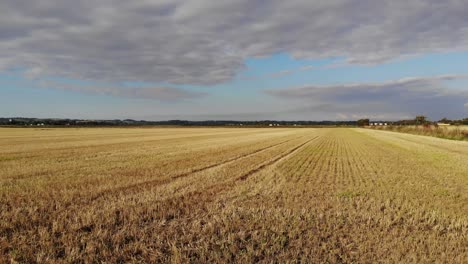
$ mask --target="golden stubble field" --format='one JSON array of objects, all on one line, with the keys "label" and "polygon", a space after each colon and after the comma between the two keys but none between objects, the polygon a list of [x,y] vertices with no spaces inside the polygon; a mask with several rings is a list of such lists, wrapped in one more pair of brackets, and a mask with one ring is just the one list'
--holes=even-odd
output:
[{"label": "golden stubble field", "polygon": [[468,143],[390,132],[361,129],[263,128],[254,129],[232,128],[156,128],[30,129],[0,128],[0,262],[40,263],[99,262],[113,263],[152,262],[244,263],[257,262],[316,262],[334,263],[339,262],[468,263]]}]

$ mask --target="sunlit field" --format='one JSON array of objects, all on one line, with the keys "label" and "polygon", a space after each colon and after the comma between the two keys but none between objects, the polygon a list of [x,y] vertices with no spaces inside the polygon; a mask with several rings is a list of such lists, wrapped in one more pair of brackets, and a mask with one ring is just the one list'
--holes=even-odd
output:
[{"label": "sunlit field", "polygon": [[428,136],[454,140],[461,140],[468,141],[468,126],[437,126],[439,127],[433,126],[395,126],[389,125],[391,126],[374,126],[366,127],[372,129],[390,131],[406,133],[418,135]]},{"label": "sunlit field", "polygon": [[338,262],[368,263],[373,262],[468,263],[468,142],[376,130],[351,128],[89,128],[74,129],[0,128],[0,262],[83,262],[87,263],[180,262],[216,263],[285,262],[333,263]]},{"label": "sunlit field", "polygon": [[459,126],[447,126],[447,129],[452,130],[457,129],[465,131],[468,131],[468,125],[463,125]]}]

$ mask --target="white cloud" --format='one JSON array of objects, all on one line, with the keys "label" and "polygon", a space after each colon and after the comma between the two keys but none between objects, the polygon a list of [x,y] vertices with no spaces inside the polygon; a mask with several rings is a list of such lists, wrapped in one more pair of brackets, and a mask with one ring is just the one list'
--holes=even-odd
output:
[{"label": "white cloud", "polygon": [[100,1],[77,0],[73,1],[53,0],[32,1],[22,0],[2,0],[0,4],[0,70],[16,67],[28,69],[31,76],[44,75],[109,82],[136,81],[210,85],[229,81],[244,67],[243,62],[246,57],[266,56],[279,52],[287,52],[298,58],[345,57],[348,63],[377,63],[401,57],[439,51],[468,50],[468,4],[463,0],[438,1],[434,0],[396,0],[392,1],[348,0],[311,1],[307,0],[272,1],[250,0],[224,1],[194,0],[190,1],[173,0],[143,1],[104,0]]}]

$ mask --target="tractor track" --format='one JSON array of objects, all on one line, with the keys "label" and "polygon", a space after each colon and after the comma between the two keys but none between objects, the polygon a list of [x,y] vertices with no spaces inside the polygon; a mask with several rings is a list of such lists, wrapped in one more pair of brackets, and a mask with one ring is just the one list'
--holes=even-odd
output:
[{"label": "tractor track", "polygon": [[105,190],[97,194],[92,197],[87,199],[88,201],[92,202],[101,198],[109,194],[129,191],[143,188],[150,185],[155,186],[167,184],[172,182],[177,179],[188,177],[194,174],[212,169],[218,168],[223,166],[237,161],[243,159],[247,158],[259,153],[267,150],[287,143],[304,137],[304,136],[299,137],[287,140],[265,147],[261,148],[249,153],[236,157],[228,159],[218,163],[213,164],[187,172],[181,173],[168,178],[150,180],[146,181],[140,182],[133,184]]},{"label": "tractor track", "polygon": [[292,155],[298,151],[307,144],[312,141],[318,138],[320,136],[315,136],[314,138],[310,139],[303,143],[297,146],[283,154],[280,155],[269,161],[268,162],[261,165],[256,168],[251,170],[243,175],[237,178],[239,180],[245,181],[243,180],[245,180],[252,175],[264,169],[269,166],[273,166],[278,163],[288,158]]},{"label": "tractor track", "polygon": [[[266,162],[247,172],[236,178],[208,186],[200,190],[191,191],[183,194],[156,201],[154,204],[156,204],[160,211],[167,211],[162,208],[175,209],[178,218],[182,218],[186,215],[190,214],[194,217],[199,214],[206,214],[206,207],[208,203],[213,202],[217,199],[217,195],[230,191],[236,186],[236,183],[245,181],[251,176],[271,166],[274,166],[280,162],[287,159],[305,147],[307,144],[320,137],[321,136],[316,136],[304,142]],[[173,213],[170,213],[163,217],[167,220],[173,220]],[[197,204],[198,208],[196,211],[187,209],[192,207],[193,204]]]}]

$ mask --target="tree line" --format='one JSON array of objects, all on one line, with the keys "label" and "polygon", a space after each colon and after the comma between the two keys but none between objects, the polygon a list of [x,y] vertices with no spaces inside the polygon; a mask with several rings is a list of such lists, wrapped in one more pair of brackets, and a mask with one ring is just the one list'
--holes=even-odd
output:
[{"label": "tree line", "polygon": [[[418,115],[413,119],[406,120],[392,121],[374,121],[372,122],[382,123],[386,123],[389,125],[395,125],[399,126],[410,125],[433,125],[437,126],[438,124],[459,125],[468,125],[468,118],[458,119],[452,119],[444,118],[437,121],[430,121],[427,117],[422,115]],[[370,119],[360,119],[356,122],[358,126],[369,126],[371,122]]]}]

